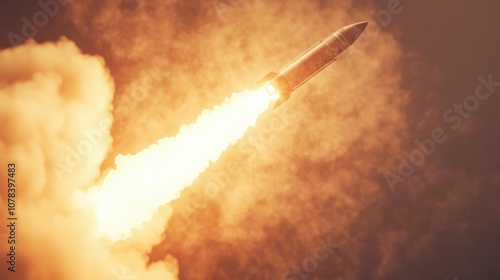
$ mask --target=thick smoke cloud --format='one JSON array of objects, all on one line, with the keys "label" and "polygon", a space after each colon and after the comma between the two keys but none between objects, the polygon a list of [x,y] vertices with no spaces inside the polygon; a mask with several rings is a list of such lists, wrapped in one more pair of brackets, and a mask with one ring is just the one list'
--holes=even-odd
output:
[{"label": "thick smoke cloud", "polygon": [[[110,124],[112,119],[110,102],[113,94],[113,83],[102,59],[82,54],[74,44],[65,38],[56,43],[37,44],[33,40],[14,49],[3,50],[0,54],[0,84],[1,158],[2,166],[7,166],[7,162],[14,161],[17,167],[16,179],[17,185],[17,214],[20,219],[17,223],[17,247],[18,271],[12,274],[3,269],[0,274],[8,279],[89,279],[108,269],[102,266],[107,256],[91,236],[93,221],[90,211],[73,203],[72,197],[75,191],[83,189],[100,174],[99,166],[105,156],[111,140],[108,127],[103,131],[97,130],[101,122]],[[87,141],[85,134],[98,131],[98,141]],[[7,192],[1,192],[2,206],[7,204]],[[79,151],[85,154],[85,160],[77,160]],[[1,172],[1,180],[7,181],[6,172]]]},{"label": "thick smoke cloud", "polygon": [[[161,220],[152,226],[145,225],[146,232],[136,234],[144,239],[132,240],[119,244],[110,245],[95,239],[92,234],[96,227],[94,210],[82,194],[99,176],[101,163],[106,156],[111,142],[109,127],[112,121],[111,108],[114,86],[111,76],[102,58],[82,54],[73,42],[63,38],[57,42],[40,44],[32,41],[18,47],[0,52],[1,73],[0,78],[0,121],[2,128],[0,132],[0,143],[1,165],[7,168],[7,163],[14,162],[16,166],[15,179],[17,187],[16,196],[16,228],[15,251],[16,255],[15,272],[8,271],[3,264],[0,274],[3,279],[116,279],[126,277],[136,277],[142,279],[173,279],[176,270],[175,261],[170,258],[146,268],[148,251],[157,241],[170,210],[164,208],[156,218]],[[7,205],[7,192],[1,192],[1,205]],[[7,182],[7,173],[2,171],[0,178],[3,182]],[[6,209],[2,209],[2,220],[6,221]],[[9,253],[2,250],[3,257]]]},{"label": "thick smoke cloud", "polygon": [[[387,232],[393,236],[388,244],[370,241],[363,216],[378,200],[386,200],[378,176],[388,169],[399,153],[401,139],[405,137],[404,111],[409,94],[399,86],[402,79],[400,64],[403,54],[397,42],[373,19],[364,37],[337,62],[299,90],[281,111],[264,116],[259,124],[192,186],[174,206],[176,211],[166,231],[165,241],[153,251],[152,261],[168,253],[178,258],[181,279],[280,279],[288,269],[310,256],[320,238],[341,244],[328,259],[311,274],[322,279],[321,275],[342,276],[349,280],[370,273],[382,278],[389,274],[398,258],[393,249],[406,238],[405,233]],[[231,91],[253,83],[268,70],[277,69],[319,39],[346,24],[371,18],[371,7],[355,7],[351,3],[234,1],[193,2],[175,1],[154,3],[109,1],[104,4],[80,4],[72,6],[75,23],[91,38],[95,37],[99,45],[119,67],[116,79],[128,81],[119,87],[117,100],[127,97],[134,88],[129,79],[142,71],[158,67],[169,74],[162,83],[123,117],[128,127],[115,123],[117,135],[135,139],[134,143],[117,143],[116,150],[133,150],[150,142],[193,118],[201,109],[217,103]],[[373,258],[381,258],[381,263],[366,267],[367,250],[373,251]],[[118,101],[116,115],[122,104]],[[135,66],[130,71],[124,65]],[[380,223],[381,216],[373,220]]]},{"label": "thick smoke cloud", "polygon": [[[498,279],[498,241],[499,199],[497,107],[499,100],[495,92],[454,132],[441,116],[448,108],[474,93],[478,75],[488,76],[489,71],[463,65],[482,51],[497,52],[491,43],[494,9],[480,19],[487,36],[474,27],[476,16],[467,13],[483,7],[474,3],[460,5],[457,10],[451,0],[429,5],[414,1],[401,1],[403,9],[388,6],[396,1],[382,1],[376,6],[350,1],[296,1],[228,0],[204,1],[89,1],[70,2],[66,20],[73,22],[86,46],[104,57],[115,82],[116,94],[111,102],[109,75],[99,59],[79,54],[75,46],[66,41],[38,46],[32,43],[2,53],[2,87],[2,154],[19,162],[19,184],[27,190],[20,195],[20,210],[31,231],[21,231],[20,242],[30,250],[19,250],[25,265],[20,279],[103,279],[110,278],[167,279],[178,273],[179,279],[456,279]],[[276,70],[321,38],[344,25],[363,20],[371,21],[363,37],[338,60],[298,90],[282,109],[265,114],[238,144],[231,148],[176,201],[160,210],[157,216],[126,242],[104,247],[91,238],[92,214],[85,201],[73,202],[73,191],[85,189],[99,174],[99,169],[110,168],[116,153],[134,153],[167,135],[174,135],[182,124],[190,124],[203,109],[218,104],[232,92],[251,86],[269,70]],[[414,139],[425,140],[440,126],[449,137],[409,175],[392,189],[385,176],[388,171],[399,175],[400,157],[408,159],[417,146]],[[77,146],[103,136],[88,156],[82,156]],[[113,105],[112,146],[108,156],[109,135],[110,101]],[[403,37],[393,22],[406,23],[410,35]],[[420,55],[411,51],[414,45],[420,46]],[[67,63],[78,57],[83,65]],[[496,67],[498,59],[482,64]],[[469,69],[455,76],[455,68]],[[432,52],[442,44],[447,51]],[[45,258],[48,251],[55,260]]]}]

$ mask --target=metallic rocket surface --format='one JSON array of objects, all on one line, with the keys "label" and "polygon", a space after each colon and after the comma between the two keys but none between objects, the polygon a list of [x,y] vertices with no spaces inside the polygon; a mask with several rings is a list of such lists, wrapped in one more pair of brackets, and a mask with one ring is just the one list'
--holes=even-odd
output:
[{"label": "metallic rocket surface", "polygon": [[361,22],[346,26],[334,32],[325,39],[318,42],[293,60],[278,72],[271,72],[261,79],[257,84],[265,84],[264,86],[270,95],[276,99],[274,106],[275,109],[290,98],[292,92],[331,63],[335,61],[338,56],[346,49],[354,43],[367,26],[368,22]]}]

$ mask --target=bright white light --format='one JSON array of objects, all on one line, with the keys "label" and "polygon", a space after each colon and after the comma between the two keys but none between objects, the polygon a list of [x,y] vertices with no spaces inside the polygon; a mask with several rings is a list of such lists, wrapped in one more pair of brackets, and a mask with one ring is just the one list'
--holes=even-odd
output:
[{"label": "bright white light", "polygon": [[101,183],[88,191],[88,195],[95,204],[98,224],[96,236],[105,237],[113,241],[123,239],[131,235],[131,230],[140,226],[151,218],[160,206],[179,197],[181,190],[188,186],[209,166],[210,162],[215,162],[228,147],[238,141],[249,127],[254,125],[260,114],[267,110],[272,98],[262,87],[254,91],[246,91],[234,94],[220,105],[210,110],[204,110],[198,118],[196,123],[181,127],[178,134],[174,137],[168,137],[161,139],[156,143],[134,155],[120,155],[115,158],[116,169],[110,171]]},{"label": "bright white light", "polygon": [[269,95],[271,96],[272,100],[278,100],[280,96],[280,94],[279,93],[271,83],[267,83],[269,84],[265,85],[265,88]]}]

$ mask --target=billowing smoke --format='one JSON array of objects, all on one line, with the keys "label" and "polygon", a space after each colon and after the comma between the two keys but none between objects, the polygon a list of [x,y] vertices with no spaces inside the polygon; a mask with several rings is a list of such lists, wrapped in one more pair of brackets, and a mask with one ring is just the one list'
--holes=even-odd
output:
[{"label": "billowing smoke", "polygon": [[[18,47],[0,52],[0,122],[2,128],[0,132],[0,162],[5,171],[0,173],[0,178],[4,183],[10,178],[15,180],[15,197],[8,196],[16,202],[12,212],[8,216],[18,218],[8,236],[15,248],[6,252],[2,251],[2,255],[15,254],[15,262],[9,262],[7,266],[16,272],[8,271],[2,264],[1,279],[116,279],[113,275],[132,275],[145,279],[169,279],[173,274],[166,272],[167,268],[175,273],[175,263],[169,261],[157,264],[146,269],[146,253],[163,229],[148,228],[145,240],[128,240],[129,243],[110,245],[95,239],[92,234],[96,227],[95,214],[91,205],[79,193],[87,189],[100,174],[100,166],[111,144],[109,127],[112,122],[111,105],[114,88],[113,81],[102,58],[83,54],[71,41],[63,38],[57,42],[40,44],[31,41]],[[2,221],[7,221],[7,192],[1,191]],[[10,162],[16,165],[13,177],[8,177],[7,167]]]},{"label": "billowing smoke", "polygon": [[[357,221],[371,205],[384,198],[379,176],[389,169],[401,151],[400,145],[407,132],[404,109],[408,101],[408,93],[400,87],[402,77],[400,62],[404,55],[397,43],[372,16],[373,7],[354,5],[345,2],[229,1],[197,2],[175,1],[109,1],[105,3],[77,4],[71,6],[74,22],[96,45],[110,61],[116,75],[118,94],[115,100],[117,120],[112,131],[122,140],[113,147],[120,151],[138,151],[164,135],[174,134],[181,124],[190,123],[201,110],[218,103],[230,92],[249,86],[269,71],[278,69],[316,41],[345,25],[364,20],[371,21],[364,36],[340,59],[297,91],[284,108],[264,116],[253,129],[190,187],[174,205],[175,212],[165,232],[165,240],[152,252],[152,261],[170,254],[178,259],[181,279],[277,279],[312,254],[320,239],[342,244],[331,252],[328,259],[307,275],[325,279],[320,275],[341,275],[347,280],[364,273],[357,268],[368,250],[377,252],[382,263],[365,269],[383,279],[396,257],[383,243],[376,243],[377,249],[368,249],[367,226]],[[124,102],[133,96],[141,79],[146,78],[152,70],[163,73],[156,88],[134,102]],[[301,277],[292,271],[287,277]],[[404,238],[395,235],[394,240]]]},{"label": "billowing smoke", "polygon": [[[77,28],[82,46],[102,55],[113,77],[116,93],[102,59],[81,54],[71,41],[39,45],[32,42],[1,53],[1,169],[12,159],[17,163],[19,230],[19,279],[175,279],[230,279],[431,279],[453,279],[454,271],[483,256],[483,252],[463,253],[461,248],[498,236],[498,231],[484,235],[482,229],[498,221],[498,209],[489,208],[499,197],[479,188],[495,189],[500,181],[489,164],[478,161],[456,162],[454,151],[472,152],[461,140],[437,147],[434,157],[427,157],[393,189],[384,176],[387,172],[399,174],[398,165],[415,150],[414,138],[426,139],[439,123],[443,107],[432,105],[438,95],[420,84],[410,93],[404,85],[417,85],[420,78],[441,74],[405,48],[386,29],[395,30],[393,20],[417,9],[415,1],[388,1],[379,7],[353,1],[286,1],[242,0],[180,1],[89,0],[68,2],[65,18]],[[92,207],[83,194],[113,169],[116,154],[135,154],[163,137],[177,134],[181,125],[193,123],[202,110],[221,103],[229,94],[247,88],[269,71],[278,69],[308,47],[344,25],[365,20],[370,22],[363,36],[340,59],[309,81],[280,109],[264,114],[239,142],[227,151],[172,203],[161,207],[151,220],[134,231],[131,239],[112,244],[93,238],[97,223]],[[476,128],[468,123],[454,134],[481,144],[470,133]],[[493,253],[486,253],[485,267],[492,267]],[[469,279],[491,279],[480,273],[484,263],[475,267],[481,276]],[[451,8],[445,3],[438,5],[443,13]],[[462,101],[449,96],[440,102]],[[489,163],[499,163],[492,152]],[[6,181],[6,172],[0,172],[0,181]],[[493,126],[494,117],[482,129]]]}]

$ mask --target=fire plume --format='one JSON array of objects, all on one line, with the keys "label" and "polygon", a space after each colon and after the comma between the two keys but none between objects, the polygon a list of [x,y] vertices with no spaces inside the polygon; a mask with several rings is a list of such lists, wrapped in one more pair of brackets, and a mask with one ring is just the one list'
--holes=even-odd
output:
[{"label": "fire plume", "polygon": [[161,206],[179,197],[181,190],[188,186],[208,167],[211,162],[215,162],[226,149],[240,139],[248,128],[255,124],[260,114],[267,110],[272,99],[265,89],[261,88],[254,91],[246,91],[235,93],[211,110],[204,110],[193,124],[181,126],[177,136],[164,138],[134,155],[120,155],[115,158],[116,167],[105,176],[99,185],[95,186],[88,191],[89,198],[95,203],[98,227],[95,235],[115,241],[130,237],[132,229],[139,227],[145,222],[151,219],[157,209]]}]

